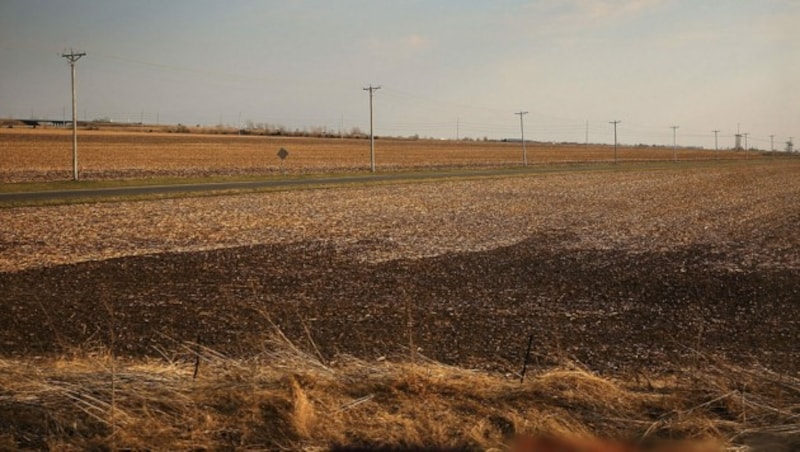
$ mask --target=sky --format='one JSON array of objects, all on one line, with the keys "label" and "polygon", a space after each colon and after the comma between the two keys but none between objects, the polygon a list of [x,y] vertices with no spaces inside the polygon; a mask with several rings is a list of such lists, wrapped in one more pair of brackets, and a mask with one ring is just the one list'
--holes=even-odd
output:
[{"label": "sky", "polygon": [[719,130],[719,147],[732,147],[735,133],[748,133],[750,146],[769,150],[771,134],[778,149],[790,136],[800,140],[800,0],[237,0],[0,0],[0,117],[58,119],[71,118],[69,66],[61,54],[72,49],[87,53],[77,64],[78,118],[131,122],[244,126],[249,122],[282,125],[291,129],[323,127],[334,133],[354,127],[369,131],[369,85],[382,87],[374,93],[374,126],[376,135],[446,138],[519,138],[522,110],[526,140],[585,142],[613,143],[612,121],[618,120],[618,142],[628,144],[715,146],[713,130]]}]

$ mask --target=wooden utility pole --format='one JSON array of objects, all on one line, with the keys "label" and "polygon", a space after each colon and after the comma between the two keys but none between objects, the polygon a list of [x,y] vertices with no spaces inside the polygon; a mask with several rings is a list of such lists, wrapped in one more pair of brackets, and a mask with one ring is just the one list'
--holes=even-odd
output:
[{"label": "wooden utility pole", "polygon": [[374,144],[373,121],[373,93],[382,88],[379,86],[374,87],[370,85],[362,90],[369,91],[370,119],[370,164],[371,172],[375,173],[376,171],[375,157]]},{"label": "wooden utility pole", "polygon": [[78,181],[79,179],[78,166],[77,141],[77,115],[76,92],[76,62],[87,53],[82,52],[78,54],[71,49],[69,54],[62,54],[61,56],[67,59],[71,68],[72,109],[72,119],[73,141],[73,180]]},{"label": "wooden utility pole", "polygon": [[617,125],[622,121],[618,120],[614,120],[616,121],[611,121],[608,123],[613,124],[614,128],[614,164],[617,164]]},{"label": "wooden utility pole", "polygon": [[677,163],[677,149],[676,151],[677,146],[676,135],[676,130],[680,127],[675,125],[673,126],[671,126],[671,127],[673,131],[673,161]]},{"label": "wooden utility pole", "polygon": [[528,164],[527,159],[526,144],[525,142],[524,131],[523,116],[529,113],[526,111],[521,111],[514,114],[521,116],[520,117],[521,139],[522,143],[523,157],[523,164],[526,168]]}]

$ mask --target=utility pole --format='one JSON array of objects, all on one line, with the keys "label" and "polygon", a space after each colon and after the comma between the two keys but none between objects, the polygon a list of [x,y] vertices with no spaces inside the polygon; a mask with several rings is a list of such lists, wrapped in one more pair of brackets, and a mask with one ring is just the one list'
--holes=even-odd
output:
[{"label": "utility pole", "polygon": [[717,130],[713,130],[713,132],[715,135],[715,150],[716,158],[719,159],[719,155],[718,138],[718,133],[721,131]]},{"label": "utility pole", "polygon": [[614,120],[616,121],[611,121],[608,123],[613,124],[614,128],[614,164],[617,164],[617,125],[622,121],[618,120]]},{"label": "utility pole", "polygon": [[744,141],[745,144],[744,145],[745,159],[749,158],[749,152],[748,141],[748,137],[749,133],[743,133]]},{"label": "utility pole", "polygon": [[529,113],[526,111],[521,111],[514,114],[519,115],[520,118],[521,136],[523,155],[523,164],[526,168],[528,164],[527,159],[526,144],[525,142],[524,131],[523,116]]},{"label": "utility pole", "polygon": [[460,140],[460,117],[457,117],[456,130],[456,141],[459,142]]},{"label": "utility pole", "polygon": [[364,91],[369,91],[370,118],[370,162],[371,172],[376,173],[374,146],[373,121],[373,93],[382,88],[379,86],[374,87],[370,84],[367,88],[363,88]]},{"label": "utility pole", "polygon": [[77,61],[86,54],[85,52],[77,53],[72,50],[71,49],[69,54],[62,54],[61,56],[67,60],[71,68],[71,79],[72,101],[72,118],[73,140],[73,181],[79,181],[78,166],[77,141],[77,115],[76,92],[76,68],[75,66]]},{"label": "utility pole", "polygon": [[770,154],[773,154],[774,152],[774,135],[770,135],[770,144],[771,142],[770,150]]},{"label": "utility pole", "polygon": [[589,122],[590,121],[586,120],[585,131],[585,148],[588,149],[589,139]]},{"label": "utility pole", "polygon": [[677,144],[676,139],[676,130],[680,127],[676,125],[672,126],[671,127],[673,131],[673,161],[677,163],[677,153],[676,148]]}]

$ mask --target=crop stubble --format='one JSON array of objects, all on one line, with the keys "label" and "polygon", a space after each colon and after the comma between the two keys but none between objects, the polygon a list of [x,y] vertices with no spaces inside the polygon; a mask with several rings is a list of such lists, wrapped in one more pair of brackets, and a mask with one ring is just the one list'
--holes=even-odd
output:
[{"label": "crop stubble", "polygon": [[[130,178],[265,175],[278,174],[282,171],[292,174],[317,173],[336,171],[364,171],[369,169],[369,144],[368,140],[271,137],[93,131],[81,131],[79,141],[79,163],[82,178],[93,180]],[[391,170],[427,168],[485,168],[521,165],[521,152],[519,143],[381,139],[376,143],[377,165],[382,171]],[[65,130],[0,129],[0,182],[68,180],[72,175],[71,134]],[[611,161],[614,149],[607,146],[529,144],[528,157],[531,164],[544,164],[564,162]],[[619,158],[627,161],[672,160],[672,150],[664,148],[620,147]],[[682,160],[711,159],[718,155],[712,152],[694,149],[680,149],[677,156]],[[282,166],[276,154],[282,146],[291,153]],[[748,156],[738,153],[726,152],[721,155],[726,159],[740,159]]]},{"label": "crop stubble", "polygon": [[423,353],[450,363],[512,367],[527,334],[534,334],[540,360],[564,353],[599,369],[677,365],[694,349],[746,362],[755,360],[789,371],[797,371],[800,236],[794,231],[800,219],[800,163],[792,162],[707,169],[577,174],[152,201],[1,210],[0,281],[8,301],[2,307],[4,351],[11,354],[54,352],[90,341],[102,341],[108,315],[97,308],[102,302],[114,305],[121,353],[150,354],[166,340],[195,340],[200,333],[207,344],[230,354],[247,354],[264,330],[265,312],[294,338],[304,338],[307,325],[326,356],[345,351],[370,358],[398,351],[411,340]]}]

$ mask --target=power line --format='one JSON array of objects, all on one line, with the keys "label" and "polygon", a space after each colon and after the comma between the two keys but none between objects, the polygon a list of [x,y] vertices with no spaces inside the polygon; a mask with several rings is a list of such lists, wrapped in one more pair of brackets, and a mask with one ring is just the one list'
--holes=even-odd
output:
[{"label": "power line", "polygon": [[62,54],[61,57],[66,58],[70,65],[71,71],[72,110],[73,148],[73,180],[79,181],[78,166],[77,139],[77,114],[76,91],[76,62],[82,57],[86,55],[86,52],[77,53],[71,49],[69,54]]},{"label": "power line", "polygon": [[375,159],[374,144],[373,121],[373,95],[375,91],[376,91],[382,88],[379,86],[374,87],[370,84],[367,88],[363,88],[364,91],[369,91],[370,120],[370,164],[371,172],[375,173],[376,171]]}]

